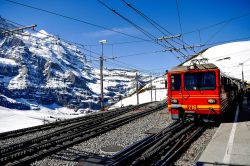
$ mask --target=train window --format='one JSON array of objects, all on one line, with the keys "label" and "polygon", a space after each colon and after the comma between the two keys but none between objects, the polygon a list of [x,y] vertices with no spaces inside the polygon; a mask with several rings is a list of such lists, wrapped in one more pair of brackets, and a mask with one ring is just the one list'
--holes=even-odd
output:
[{"label": "train window", "polygon": [[179,74],[175,74],[171,75],[171,90],[176,90],[176,91],[181,89],[181,75]]},{"label": "train window", "polygon": [[184,86],[186,90],[210,90],[215,89],[216,84],[215,77],[215,73],[213,72],[200,72],[198,73],[185,73],[184,78]]},{"label": "train window", "polygon": [[198,82],[197,77],[198,79],[197,73],[185,73],[184,78],[184,86],[186,90],[197,90],[198,88]]},{"label": "train window", "polygon": [[207,73],[202,73],[202,78],[201,76],[202,81],[200,89],[206,90],[210,90],[215,89],[216,85],[215,73],[213,72],[205,72]]}]

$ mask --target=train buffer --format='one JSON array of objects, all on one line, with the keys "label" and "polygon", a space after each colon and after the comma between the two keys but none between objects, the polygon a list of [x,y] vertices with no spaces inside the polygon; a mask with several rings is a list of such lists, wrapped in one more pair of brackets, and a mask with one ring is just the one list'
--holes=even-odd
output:
[{"label": "train buffer", "polygon": [[201,155],[196,164],[198,166],[221,165],[233,165],[246,166],[250,166],[250,109],[247,105],[247,101],[244,99],[242,111],[240,110],[238,105],[233,122],[221,123],[212,139],[206,148]]}]

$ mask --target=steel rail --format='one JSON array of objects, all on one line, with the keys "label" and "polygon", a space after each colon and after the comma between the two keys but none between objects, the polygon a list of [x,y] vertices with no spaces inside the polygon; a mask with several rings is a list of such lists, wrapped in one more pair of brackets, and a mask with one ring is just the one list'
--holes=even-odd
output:
[{"label": "steel rail", "polygon": [[86,119],[98,117],[113,111],[122,110],[120,111],[127,109],[127,108],[131,108],[134,106],[127,106],[129,107],[124,107],[119,109],[115,109],[110,111],[105,112],[101,112],[88,115],[81,117],[74,118],[70,119],[68,119],[61,121],[50,123],[42,125],[40,125],[32,127],[15,130],[6,132],[0,133],[0,140],[6,139],[8,138],[17,137],[26,134],[39,131],[46,130],[50,129],[56,126],[60,126],[67,125],[71,123],[77,122],[82,120],[86,120]]},{"label": "steel rail", "polygon": [[108,131],[112,129],[116,128],[129,122],[136,119],[149,114],[163,108],[164,107],[166,107],[165,103],[164,105],[156,107],[156,108],[148,110],[148,111],[136,113],[128,116],[117,119],[113,121],[101,123],[94,125],[90,129],[86,130],[87,129],[81,129],[77,131],[73,131],[70,133],[66,133],[66,134],[59,137],[54,138],[54,137],[50,140],[45,140],[38,144],[35,144],[23,149],[22,151],[0,159],[0,163],[4,164],[13,165],[27,164],[35,160],[54,153],[67,147],[71,146],[84,140],[88,139],[92,137]]},{"label": "steel rail", "polygon": [[0,140],[17,137],[22,135],[29,134],[33,132],[36,132],[50,129],[54,127],[61,126],[65,126],[69,124],[74,123],[79,121],[84,120],[91,118],[95,118],[96,117],[101,116],[110,112],[117,111],[123,111],[127,109],[132,109],[130,110],[136,109],[140,107],[142,107],[151,103],[151,102],[149,103],[144,103],[139,105],[133,106],[128,106],[120,108],[116,108],[105,112],[101,112],[95,113],[80,117],[73,118],[55,122],[50,123],[42,125],[35,126],[21,129],[11,131],[0,133]]},{"label": "steel rail", "polygon": [[[2,158],[18,152],[21,148],[29,146],[32,144],[38,143],[46,139],[49,139],[53,137],[59,136],[64,133],[66,132],[70,132],[71,131],[76,130],[79,128],[83,128],[88,129],[90,126],[98,124],[103,122],[109,118],[112,118],[120,116],[122,112],[112,112],[110,113],[104,114],[104,115],[89,119],[90,120],[83,121],[76,123],[73,124],[69,126],[58,130],[41,136],[28,140],[23,141],[15,144],[10,145],[6,147],[0,148],[0,158]],[[125,113],[129,111],[124,111],[123,113]]]},{"label": "steel rail", "polygon": [[[74,123],[71,125],[61,129],[44,135],[28,140],[27,140],[14,144],[4,147],[0,148],[0,159],[2,156],[2,158],[10,155],[16,152],[18,152],[18,149],[29,146],[32,144],[38,143],[46,139],[50,139],[51,137],[60,136],[60,134],[71,131],[77,130],[77,128],[83,128],[88,129],[88,127],[90,127],[99,123],[101,123],[107,120],[107,119],[111,119],[117,117],[130,111],[134,110],[138,108],[138,106],[136,107],[129,107],[129,108],[124,110],[124,109],[116,111],[111,111],[104,114],[98,114],[102,116],[96,116],[86,120],[87,121],[82,121],[75,123]],[[146,105],[144,104],[145,105],[140,105],[140,107]]]},{"label": "steel rail", "polygon": [[[168,165],[183,152],[183,149],[189,146],[192,142],[193,139],[194,141],[194,138],[198,137],[198,135],[202,133],[205,129],[205,127],[197,127],[192,133],[188,135],[186,139],[184,139],[184,137],[177,142],[175,146],[171,149],[169,151],[166,155],[162,157],[162,159],[157,162],[156,166],[163,166]],[[179,146],[180,145],[182,146]]]},{"label": "steel rail", "polygon": [[168,132],[173,131],[177,129],[182,125],[176,121],[172,123],[167,127],[162,130],[158,133],[147,137],[142,140],[137,142],[129,147],[118,153],[112,156],[110,161],[108,161],[108,165],[125,165],[133,162],[133,160],[140,156],[143,152],[149,148],[156,142],[160,139]]},{"label": "steel rail", "polygon": [[176,133],[178,134],[171,133],[167,135],[162,139],[158,141],[155,145],[145,152],[137,159],[130,165],[143,165],[149,162],[153,162],[157,155],[161,154],[165,147],[170,146],[174,140],[176,140],[181,136],[194,127],[194,124],[190,124],[192,125],[184,126],[184,128],[179,132]]},{"label": "steel rail", "polygon": [[179,122],[181,121],[176,121],[169,126],[159,132],[160,133],[150,135],[142,140],[135,143],[123,150],[119,152],[112,156],[109,160],[105,161],[106,165],[112,166],[117,165],[148,165],[150,164],[159,166],[160,165],[168,165],[182,153],[185,148],[189,146],[196,137],[204,131],[205,127],[197,126],[196,124],[189,121]]}]

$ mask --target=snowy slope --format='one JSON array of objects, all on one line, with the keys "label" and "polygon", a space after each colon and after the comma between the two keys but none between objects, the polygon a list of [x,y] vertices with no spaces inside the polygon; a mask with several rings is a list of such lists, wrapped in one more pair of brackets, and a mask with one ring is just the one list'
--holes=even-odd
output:
[{"label": "snowy slope", "polygon": [[[213,63],[219,67],[225,74],[235,78],[241,79],[242,77],[242,65],[238,65],[243,62],[244,80],[250,83],[250,41],[243,41],[241,42],[237,42],[229,43],[212,47],[208,49],[200,55],[192,59],[196,59],[207,58],[209,63]],[[189,65],[191,61],[189,61],[183,64],[184,65]]]},{"label": "snowy slope", "polygon": [[[142,89],[139,94],[139,104],[150,102],[151,102],[151,86],[153,87],[152,90],[152,101],[159,101],[163,100],[167,98],[167,90],[165,87],[165,80],[166,80],[165,76],[162,76],[152,81],[152,86],[151,83],[146,84]],[[135,94],[131,95],[133,96],[127,97],[118,102],[110,108],[114,108],[124,106],[133,105],[137,105],[137,95]]]},{"label": "snowy slope", "polygon": [[22,110],[9,109],[5,107],[0,107],[0,133],[3,132],[34,126],[56,121],[56,120],[60,120],[77,117],[78,116],[83,116],[86,114],[84,113],[80,114],[74,111],[74,110],[59,106],[54,104],[55,105],[50,105],[42,107],[41,106],[41,110],[37,111],[33,110],[20,111]]}]

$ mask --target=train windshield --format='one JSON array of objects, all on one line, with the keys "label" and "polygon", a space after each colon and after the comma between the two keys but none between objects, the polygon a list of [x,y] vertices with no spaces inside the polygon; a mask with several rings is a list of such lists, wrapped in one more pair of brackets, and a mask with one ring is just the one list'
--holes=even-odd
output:
[{"label": "train windshield", "polygon": [[216,84],[215,73],[213,72],[200,72],[196,73],[185,73],[184,76],[184,84],[185,90],[212,90],[216,88]]},{"label": "train windshield", "polygon": [[181,75],[179,74],[172,74],[171,77],[171,90],[176,90],[176,91],[181,89]]}]

